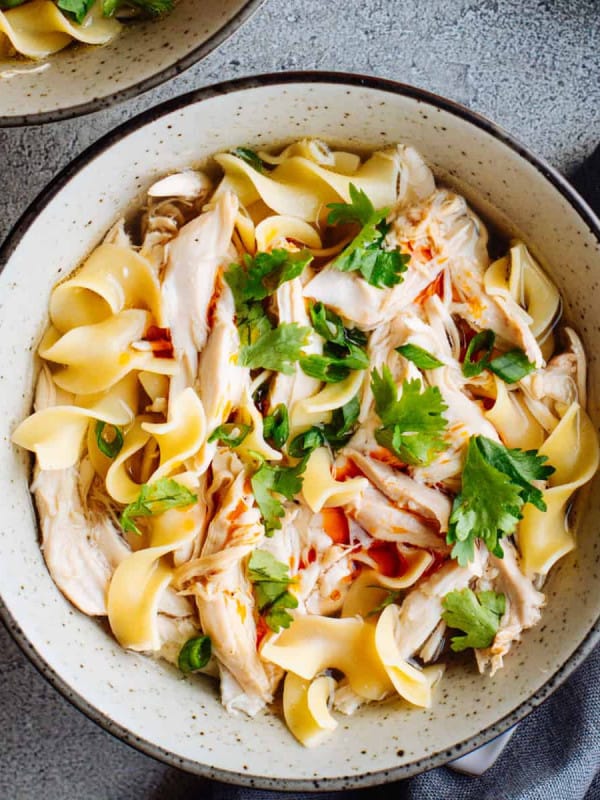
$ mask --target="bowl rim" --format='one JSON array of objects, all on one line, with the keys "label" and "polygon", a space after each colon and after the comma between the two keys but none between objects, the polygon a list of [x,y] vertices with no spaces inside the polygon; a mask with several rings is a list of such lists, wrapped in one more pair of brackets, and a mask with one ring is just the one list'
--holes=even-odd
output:
[{"label": "bowl rim", "polygon": [[[36,113],[0,116],[0,128],[6,128],[44,124],[74,118],[112,107],[158,86],[179,75],[207,56],[235,33],[263,4],[266,0],[245,0],[239,10],[207,39],[184,56],[158,72],[121,90],[78,104]],[[91,47],[96,45],[78,45]]]},{"label": "bowl rim", "polygon": [[[336,84],[377,90],[407,97],[457,116],[498,139],[528,162],[556,189],[588,226],[600,245],[600,220],[562,174],[495,123],[462,105],[431,92],[385,78],[332,71],[295,71],[284,73],[269,73],[243,77],[197,89],[152,107],[115,128],[90,146],[63,168],[37,196],[14,225],[0,247],[0,274],[32,222],[79,170],[115,144],[123,137],[172,112],[217,96],[256,88],[286,84]],[[552,694],[582,663],[600,641],[600,616],[568,659],[536,692],[507,715],[449,749],[438,751],[404,765],[360,774],[317,779],[281,779],[221,769],[179,756],[131,733],[127,728],[115,722],[71,688],[45,661],[11,615],[0,594],[0,617],[22,651],[52,686],[88,717],[117,738],[154,759],[199,776],[241,786],[283,791],[307,791],[359,789],[400,780],[443,765],[491,741],[518,723]]]}]

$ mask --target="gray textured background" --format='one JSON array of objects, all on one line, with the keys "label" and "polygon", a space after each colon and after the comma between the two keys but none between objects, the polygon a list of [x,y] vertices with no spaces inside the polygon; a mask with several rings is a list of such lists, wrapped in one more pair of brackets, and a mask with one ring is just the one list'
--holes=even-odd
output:
[{"label": "gray textured background", "polygon": [[[298,69],[333,69],[379,75],[420,86],[461,102],[491,118],[568,175],[572,174],[600,143],[600,2],[594,0],[371,0],[325,3],[320,0],[269,0],[244,27],[204,61],[176,79],[128,103],[91,116],[45,126],[0,131],[0,239],[5,236],[22,211],[53,176],[78,153],[116,125],[160,101],[210,83],[252,73]],[[36,673],[0,625],[0,800],[114,800],[166,800],[238,796],[234,789],[225,791],[155,762],[113,739],[73,708]]]}]

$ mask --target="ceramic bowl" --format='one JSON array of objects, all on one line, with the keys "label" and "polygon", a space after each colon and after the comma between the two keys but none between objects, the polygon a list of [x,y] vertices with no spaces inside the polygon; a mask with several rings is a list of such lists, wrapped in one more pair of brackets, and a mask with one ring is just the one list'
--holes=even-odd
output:
[{"label": "ceramic bowl", "polygon": [[117,38],[104,46],[72,45],[40,62],[0,57],[0,126],[35,124],[63,119],[99,110],[143,92],[177,75],[204,57],[233,33],[262,4],[263,0],[221,0],[217,2],[198,2],[194,0],[179,0],[173,11],[159,20],[140,21],[125,25]]},{"label": "ceramic bowl", "polygon": [[573,671],[600,638],[599,490],[578,499],[579,548],[553,571],[547,585],[547,605],[541,626],[527,633],[494,680],[479,676],[474,667],[452,666],[444,677],[432,710],[414,710],[397,701],[365,708],[351,718],[341,718],[337,733],[315,751],[300,748],[276,713],[265,713],[252,720],[228,715],[220,706],[215,685],[203,677],[185,679],[167,665],[120,649],[102,626],[73,609],[52,583],[39,550],[36,519],[28,489],[30,460],[8,444],[11,430],[30,410],[34,367],[32,355],[45,324],[50,287],[79,263],[118,216],[141,204],[144,191],[159,174],[201,162],[210,154],[239,145],[259,146],[283,144],[301,136],[319,136],[334,144],[355,148],[377,148],[400,141],[416,145],[441,179],[459,186],[479,210],[529,243],[567,299],[568,315],[582,334],[590,357],[591,414],[597,419],[600,336],[596,302],[600,269],[600,226],[590,210],[558,174],[486,120],[446,100],[406,86],[377,79],[332,74],[302,73],[252,78],[201,90],[146,112],[105,137],[67,168],[26,212],[1,251],[0,298],[3,334],[0,338],[0,421],[3,446],[0,451],[0,492],[4,498],[0,535],[0,581],[3,616],[24,650],[50,681],[82,710],[114,734],[147,753],[195,773],[235,783],[296,791],[367,786],[401,778],[444,763],[497,736],[539,704]]}]

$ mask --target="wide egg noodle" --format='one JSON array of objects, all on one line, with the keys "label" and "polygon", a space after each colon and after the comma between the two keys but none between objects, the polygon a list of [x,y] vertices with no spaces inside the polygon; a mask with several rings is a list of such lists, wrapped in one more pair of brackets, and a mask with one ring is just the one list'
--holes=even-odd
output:
[{"label": "wide egg noodle", "polygon": [[313,512],[317,512],[326,507],[341,506],[353,499],[367,487],[368,483],[366,478],[354,478],[344,481],[336,481],[332,475],[332,462],[327,448],[319,447],[312,452],[308,460],[303,477],[302,492],[304,499]]},{"label": "wide egg noodle", "polygon": [[368,553],[355,555],[353,560],[364,563],[368,568],[362,569],[359,576],[354,579],[344,599],[344,603],[342,607],[342,617],[360,616],[366,619],[370,617],[377,606],[389,596],[389,592],[407,589],[416,583],[433,563],[434,558],[428,551],[412,548],[405,548],[402,553],[405,563],[405,567],[401,576],[397,577],[384,576],[378,569],[376,560],[369,558]]},{"label": "wide egg noodle", "polygon": [[258,171],[237,156],[227,153],[218,154],[214,158],[225,171],[225,185],[237,193],[241,201],[246,207],[260,199],[270,208],[280,214],[298,217],[308,222],[317,222],[327,211],[327,204],[334,202],[350,202],[349,184],[353,183],[358,189],[364,190],[376,208],[392,205],[396,199],[396,190],[400,164],[396,151],[374,153],[352,176],[337,173],[301,156],[293,156],[282,161],[268,176]]},{"label": "wide egg noodle", "polygon": [[292,407],[290,415],[290,428],[293,435],[313,425],[328,423],[331,418],[331,412],[342,407],[352,400],[359,392],[363,382],[365,373],[356,369],[345,379],[337,383],[326,384],[324,388],[312,396],[298,400]]},{"label": "wide egg noodle", "polygon": [[239,411],[240,423],[249,425],[251,429],[240,445],[235,449],[240,457],[252,460],[256,454],[266,460],[277,461],[282,460],[282,455],[280,451],[273,448],[267,443],[264,437],[264,422],[262,416],[256,407],[248,390],[244,390],[242,401]]},{"label": "wide egg noodle", "polygon": [[0,54],[10,54],[11,49],[24,56],[35,59],[43,58],[66,47],[74,40],[87,44],[104,44],[117,36],[121,29],[120,23],[113,18],[103,17],[101,0],[95,3],[82,25],[72,22],[51,0],[33,0],[20,6],[0,12]]},{"label": "wide egg noodle", "polygon": [[285,677],[283,693],[283,712],[287,726],[300,743],[307,747],[316,747],[329,735],[334,731],[338,724],[329,710],[329,701],[335,692],[336,684],[335,680],[329,676],[320,676],[311,681],[307,681],[289,671]]},{"label": "wide egg noodle", "polygon": [[141,429],[152,435],[157,442],[160,450],[160,458],[159,465],[149,481],[154,481],[168,476],[181,467],[187,459],[192,458],[202,447],[206,438],[206,418],[203,406],[199,397],[192,388],[188,387],[172,401],[169,411],[169,419],[163,423],[142,422]]},{"label": "wide egg noodle", "polygon": [[[106,473],[105,480],[106,489],[111,498],[119,503],[126,505],[135,501],[139,495],[142,484],[134,481],[131,476],[128,467],[128,463],[131,458],[145,448],[151,437],[151,433],[143,429],[145,417],[138,417],[125,435],[123,445],[120,451],[110,464]],[[99,474],[102,474],[104,462],[99,463],[95,455],[95,448],[89,450],[92,463]]]},{"label": "wide egg noodle", "polygon": [[120,380],[132,370],[142,370],[172,375],[179,371],[175,359],[154,357],[152,350],[135,350],[131,345],[142,338],[151,321],[147,310],[128,309],[111,316],[103,321],[88,325],[83,325],[68,331],[51,345],[45,336],[39,349],[40,357],[61,366],[54,370],[53,379],[60,388],[78,394],[89,394],[104,391]]},{"label": "wide egg noodle", "polygon": [[427,708],[431,706],[432,700],[432,688],[441,676],[444,667],[432,667],[421,670],[409,663],[401,656],[395,634],[395,625],[399,612],[399,607],[393,604],[383,610],[377,624],[375,632],[375,646],[389,678],[398,694],[413,705]]},{"label": "wide egg noodle", "polygon": [[506,446],[512,448],[520,448],[526,450],[539,448],[544,441],[545,435],[543,428],[534,417],[527,406],[519,389],[510,391],[502,380],[494,376],[496,395],[493,407],[484,412],[484,416],[492,423]]},{"label": "wide egg noodle", "polygon": [[255,231],[256,251],[261,252],[269,251],[278,247],[284,246],[288,239],[315,250],[320,250],[322,246],[321,238],[313,226],[307,222],[297,217],[281,215],[275,215],[264,218],[256,227]]},{"label": "wide egg noodle", "polygon": [[539,450],[539,454],[548,456],[548,462],[556,469],[548,481],[548,488],[542,493],[548,511],[542,512],[528,502],[523,509],[523,516],[518,529],[518,545],[521,553],[523,570],[527,575],[546,574],[556,562],[575,547],[575,539],[569,528],[566,512],[569,501],[574,491],[591,479],[598,467],[600,456],[597,436],[592,422],[587,414],[577,403],[572,403],[557,426]]},{"label": "wide egg noodle", "polygon": [[157,325],[164,326],[165,322],[163,316],[159,281],[151,265],[147,260],[130,248],[104,243],[95,249],[75,275],[58,285],[52,292],[50,303],[50,318],[56,329],[63,333],[80,326],[100,322],[127,308],[148,309]]},{"label": "wide egg noodle", "polygon": [[288,629],[284,630],[276,637],[268,636],[261,647],[261,658],[297,675],[306,680],[311,680],[326,669],[334,668],[344,673],[356,694],[370,700],[382,699],[393,690],[393,685],[387,676],[375,648],[374,626],[356,618],[339,619],[315,615],[296,616]]},{"label": "wide egg noodle", "polygon": [[86,431],[90,421],[101,421],[110,425],[123,426],[128,425],[133,419],[136,412],[136,404],[131,389],[131,381],[125,379],[112,387],[111,391],[88,397],[85,405],[80,402],[80,398],[75,397],[73,404],[53,406],[36,412],[24,420],[14,432],[12,438],[14,443],[35,453],[38,459],[38,466],[44,470],[64,469],[73,466],[80,458]]},{"label": "wide egg noodle", "polygon": [[136,551],[122,561],[115,570],[108,589],[107,604],[108,619],[112,632],[123,647],[138,651],[151,651],[160,649],[161,641],[158,625],[158,610],[161,597],[173,578],[175,570],[166,557],[192,540],[197,535],[197,523],[193,507],[188,509],[171,509],[163,514],[151,519],[150,546]]}]

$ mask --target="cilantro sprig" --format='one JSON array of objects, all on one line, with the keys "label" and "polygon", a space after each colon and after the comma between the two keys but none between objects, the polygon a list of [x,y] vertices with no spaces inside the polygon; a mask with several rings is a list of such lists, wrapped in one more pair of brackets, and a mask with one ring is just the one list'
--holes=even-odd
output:
[{"label": "cilantro sprig", "polygon": [[281,628],[288,628],[294,618],[285,609],[295,609],[298,605],[298,599],[287,590],[292,582],[287,565],[278,561],[267,551],[256,549],[251,555],[248,565],[248,576],[253,585],[259,611],[270,629],[277,633]]},{"label": "cilantro sprig", "polygon": [[277,249],[269,253],[259,253],[253,257],[245,254],[243,264],[231,264],[224,276],[233,293],[240,341],[239,365],[255,369],[262,368],[293,374],[294,365],[303,354],[302,348],[307,344],[311,328],[293,323],[282,323],[275,328],[263,306],[263,301],[276,291],[282,284],[300,275],[305,267],[313,258],[308,250],[292,253],[284,249]]},{"label": "cilantro sprig", "polygon": [[451,554],[463,567],[473,558],[476,539],[481,539],[492,553],[501,558],[503,554],[500,539],[513,533],[522,515],[522,508],[527,501],[542,511],[547,510],[542,493],[532,482],[536,480],[546,480],[554,471],[553,467],[545,463],[547,458],[538,454],[535,450],[526,451],[508,448],[483,436],[472,436],[469,442],[463,474],[461,491],[454,499],[447,538],[447,542],[454,545]]},{"label": "cilantro sprig", "polygon": [[187,488],[173,479],[162,478],[154,482],[142,485],[137,499],[125,507],[121,515],[120,520],[123,531],[139,534],[141,533],[133,520],[137,517],[144,517],[157,515],[173,508],[189,506],[197,501],[197,496]]},{"label": "cilantro sprig", "polygon": [[377,442],[395,455],[404,463],[412,465],[425,465],[431,462],[435,455],[448,447],[442,436],[447,423],[442,413],[447,409],[438,387],[428,387],[421,391],[423,387],[419,380],[404,381],[400,398],[396,384],[388,367],[384,365],[380,375],[375,368],[371,374],[371,386],[375,400],[376,411],[383,425],[374,432]]},{"label": "cilantro sprig", "polygon": [[272,537],[275,531],[282,528],[281,520],[285,512],[283,505],[278,496],[282,496],[291,501],[302,489],[302,475],[305,470],[307,460],[304,459],[294,466],[285,466],[273,465],[263,462],[251,479],[252,490],[261,514],[267,537]]},{"label": "cilantro sprig", "polygon": [[315,330],[325,341],[323,354],[313,354],[301,357],[300,366],[306,374],[319,380],[329,383],[339,382],[347,378],[352,370],[363,370],[368,367],[369,361],[365,348],[367,341],[366,334],[357,328],[346,328],[340,317],[321,303],[317,302],[310,307],[311,322]]},{"label": "cilantro sprig", "polygon": [[379,288],[386,287],[390,288],[402,282],[410,256],[394,251],[388,251],[383,248],[384,241],[388,228],[385,220],[389,212],[388,207],[377,211],[364,191],[357,188],[354,184],[350,184],[349,189],[351,203],[332,203],[327,205],[330,210],[327,222],[331,225],[357,223],[362,226],[359,233],[331,264],[332,267],[345,272],[358,271],[369,284]]},{"label": "cilantro sprig", "polygon": [[459,652],[469,648],[487,648],[492,644],[498,629],[501,618],[505,612],[506,604],[505,594],[489,591],[483,591],[476,594],[469,588],[449,592],[443,599],[442,604],[444,609],[442,617],[449,627],[457,629],[464,632],[465,636],[456,636],[451,639],[451,647],[453,651]]}]

